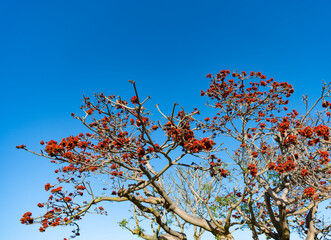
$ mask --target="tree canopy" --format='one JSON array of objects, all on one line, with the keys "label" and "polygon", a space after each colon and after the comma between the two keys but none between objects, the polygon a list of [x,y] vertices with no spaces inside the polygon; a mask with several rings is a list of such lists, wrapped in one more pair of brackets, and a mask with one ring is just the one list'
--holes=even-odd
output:
[{"label": "tree canopy", "polygon": [[[84,97],[83,116],[71,114],[86,127],[86,132],[64,138],[60,141],[52,140],[39,142],[45,147],[40,153],[29,149],[24,144],[16,147],[48,159],[59,167],[55,172],[58,182],[45,184],[45,190],[50,192],[50,197],[37,206],[45,209],[45,214],[35,218],[29,211],[20,219],[23,224],[41,223],[40,232],[46,231],[48,227],[67,225],[75,226],[74,237],[79,235],[79,220],[92,212],[107,214],[104,202],[131,202],[132,221],[122,220],[120,226],[144,239],[150,240],[167,239],[184,240],[189,238],[187,229],[191,227],[194,240],[199,240],[205,232],[210,232],[217,239],[233,239],[232,232],[246,227],[255,239],[262,235],[270,239],[287,240],[294,231],[306,239],[330,239],[330,224],[325,220],[326,214],[318,212],[318,206],[328,207],[330,196],[330,152],[331,148],[330,131],[331,103],[327,101],[331,91],[330,84],[324,84],[319,99],[310,104],[306,95],[300,108],[288,110],[289,99],[294,92],[293,86],[286,82],[278,82],[258,72],[251,73],[223,70],[215,75],[209,74],[210,88],[201,91],[201,95],[207,98],[208,114],[196,109],[188,111],[174,103],[171,113],[165,113],[157,104],[154,113],[145,106],[150,97],[141,100],[133,80],[134,95],[129,102],[116,95],[96,94],[94,98]],[[141,226],[141,220],[149,223],[150,228],[146,229]]]}]

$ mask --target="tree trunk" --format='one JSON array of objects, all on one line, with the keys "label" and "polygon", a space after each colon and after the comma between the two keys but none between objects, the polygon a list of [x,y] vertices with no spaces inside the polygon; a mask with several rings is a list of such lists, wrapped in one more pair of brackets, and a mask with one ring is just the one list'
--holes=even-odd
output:
[{"label": "tree trunk", "polygon": [[279,206],[279,222],[282,229],[281,230],[283,231],[279,232],[279,236],[280,235],[282,240],[290,240],[290,230],[287,222],[286,213],[286,207],[284,206]]},{"label": "tree trunk", "polygon": [[286,216],[286,206],[279,206],[279,214],[281,229],[282,231],[278,234],[280,235],[282,240],[290,240],[290,232]]},{"label": "tree trunk", "polygon": [[310,210],[306,218],[306,226],[308,229],[306,240],[313,240],[315,239],[316,231],[314,227],[314,216],[317,211],[317,206],[318,206],[314,201],[314,205]]}]

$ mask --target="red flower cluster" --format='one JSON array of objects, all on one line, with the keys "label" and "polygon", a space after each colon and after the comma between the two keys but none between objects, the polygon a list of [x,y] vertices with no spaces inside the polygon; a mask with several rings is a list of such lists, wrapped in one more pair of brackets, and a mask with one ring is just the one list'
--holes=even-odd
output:
[{"label": "red flower cluster", "polygon": [[131,139],[127,138],[120,137],[118,138],[114,141],[113,142],[111,146],[111,148],[115,147],[116,149],[120,149],[124,146],[128,144],[131,141],[129,140]]},{"label": "red flower cluster", "polygon": [[[269,163],[268,168],[270,170],[274,170],[279,173],[289,172],[290,171],[295,170],[296,166],[295,162],[294,162],[292,157],[288,157],[286,162],[284,164],[283,158],[282,156],[278,156],[277,160],[277,164],[273,162]],[[296,158],[297,160],[297,155]]]},{"label": "red flower cluster", "polygon": [[207,151],[211,150],[213,146],[214,144],[215,146],[215,142],[212,140],[208,138],[203,138],[200,142],[202,146],[203,149]]},{"label": "red flower cluster", "polygon": [[315,194],[315,189],[312,187],[311,187],[304,189],[304,190],[303,194],[309,197],[313,197]]},{"label": "red flower cluster", "polygon": [[315,138],[315,139],[310,140],[306,143],[308,143],[308,146],[313,146],[320,142],[320,139],[319,138]]},{"label": "red flower cluster", "polygon": [[74,154],[71,152],[66,152],[62,154],[63,158],[67,158],[68,160],[72,160],[74,158]]},{"label": "red flower cluster", "polygon": [[51,190],[51,193],[56,193],[61,191],[63,187],[61,186],[57,188]]},{"label": "red flower cluster", "polygon": [[309,175],[309,171],[306,169],[302,169],[301,173],[302,177],[304,177]]},{"label": "red flower cluster", "polygon": [[157,125],[154,125],[150,128],[155,131],[156,130],[159,128]]},{"label": "red flower cluster", "polygon": [[168,136],[172,138],[173,140],[181,143],[187,141],[194,139],[194,134],[190,127],[189,123],[186,123],[184,124],[179,128],[172,123],[173,122],[168,121],[164,126],[167,132]]},{"label": "red flower cluster", "polygon": [[[79,136],[74,136],[76,137],[71,136],[62,139],[60,143],[58,145],[57,141],[51,140],[48,142],[45,148],[45,152],[50,156],[53,157],[61,155],[61,156],[70,160],[74,159],[74,154],[71,152],[65,152],[68,151],[73,150],[75,147],[79,147],[83,149],[86,149],[90,143],[90,142],[83,141],[81,142],[80,140],[82,135],[84,134],[80,134],[80,138]],[[44,143],[43,141],[40,143]]]},{"label": "red flower cluster", "polygon": [[312,128],[309,126],[306,127],[306,128],[298,130],[298,133],[303,137],[309,138],[312,137],[313,133],[314,133]]},{"label": "red flower cluster", "polygon": [[68,150],[72,150],[73,149],[77,146],[79,141],[80,141],[79,137],[77,136],[75,137],[71,136],[65,139],[62,139],[62,140],[59,145],[63,146],[64,147]]},{"label": "red flower cluster", "polygon": [[45,148],[46,153],[50,156],[52,157],[58,155],[58,154],[62,154],[64,150],[64,147],[60,145],[57,144],[57,141],[51,140],[47,143],[47,144]]},{"label": "red flower cluster", "polygon": [[122,176],[123,174],[123,172],[122,171],[116,172],[118,171],[112,171],[110,174],[110,175],[115,176]]},{"label": "red flower cluster", "polygon": [[197,153],[204,150],[206,151],[210,151],[215,143],[214,141],[208,138],[204,138],[201,140],[196,139],[194,135],[194,133],[190,128],[189,122],[184,124],[179,128],[169,121],[164,126],[167,132],[168,136],[172,138],[173,140],[178,142],[181,146],[189,152],[192,153]]},{"label": "red flower cluster", "polygon": [[94,111],[91,109],[87,110],[86,112],[88,115],[92,115]]},{"label": "red flower cluster", "polygon": [[322,107],[327,108],[331,108],[331,103],[328,101],[323,101],[322,106]]},{"label": "red flower cluster", "polygon": [[285,138],[284,143],[284,145],[287,146],[294,145],[298,143],[297,136],[298,135],[290,134]]},{"label": "red flower cluster", "polygon": [[88,169],[93,172],[97,170],[99,168],[95,166],[92,166]]},{"label": "red flower cluster", "polygon": [[282,134],[285,134],[288,129],[289,129],[290,125],[289,118],[287,117],[283,117],[282,121],[280,124],[279,122],[278,129]]},{"label": "red flower cluster", "polygon": [[73,172],[78,170],[78,169],[76,166],[75,168],[73,164],[68,165],[70,166],[64,166],[62,169],[62,171],[66,173],[67,172]]},{"label": "red flower cluster", "polygon": [[66,202],[71,202],[73,200],[69,197],[65,197],[62,199]]},{"label": "red flower cluster", "polygon": [[49,184],[51,183],[47,183],[45,186],[45,190],[47,191],[52,187],[54,187]]},{"label": "red flower cluster", "polygon": [[254,151],[253,153],[252,151],[252,156],[253,158],[257,158],[259,154],[258,153]]},{"label": "red flower cluster", "polygon": [[23,216],[20,220],[22,224],[32,224],[33,222],[32,214],[31,212],[27,212],[23,214]]},{"label": "red flower cluster", "polygon": [[[42,225],[39,229],[40,232],[44,232],[46,228],[48,228],[50,226],[56,226],[60,225],[61,218],[59,217],[56,218],[52,220],[53,217],[55,212],[59,212],[62,210],[59,208],[55,207],[55,208],[47,212],[46,213],[43,217],[43,220],[41,221]],[[69,219],[65,218],[62,220],[66,221]]]},{"label": "red flower cluster", "polygon": [[137,96],[133,96],[131,99],[132,104],[137,104],[138,102],[138,97]]},{"label": "red flower cluster", "polygon": [[269,163],[268,168],[270,170],[275,170],[276,168],[276,164],[274,162],[270,162],[272,163]]},{"label": "red flower cluster", "polygon": [[94,146],[95,150],[96,149],[104,150],[107,149],[107,148],[111,142],[111,140],[107,138],[105,140],[104,138],[102,142],[101,140],[98,144],[98,146]]},{"label": "red flower cluster", "polygon": [[81,141],[78,143],[78,147],[82,149],[86,149],[91,143],[92,142],[85,141]]},{"label": "red flower cluster", "polygon": [[[212,79],[210,87],[206,92],[201,91],[201,96],[206,95],[213,100],[216,100],[215,107],[221,109],[219,113],[225,112],[224,117],[220,119],[221,124],[225,124],[226,119],[225,118],[226,115],[232,115],[236,112],[238,117],[245,112],[244,108],[248,111],[255,109],[264,109],[264,111],[280,110],[279,105],[284,105],[288,104],[288,100],[284,101],[283,96],[289,97],[294,91],[292,86],[285,82],[280,83],[276,82],[273,79],[265,80],[267,78],[259,72],[251,72],[250,77],[244,72],[240,73],[234,72],[231,76],[236,77],[240,80],[229,79],[227,82],[226,78],[230,73],[231,71],[223,70]],[[260,78],[261,82],[250,82],[247,88],[244,83],[244,79]],[[261,128],[266,127],[265,123],[262,123]],[[269,91],[266,91],[266,87],[270,87]],[[211,74],[207,76],[211,78]],[[261,119],[257,119],[259,122]]]},{"label": "red flower cluster", "polygon": [[140,146],[137,150],[137,156],[141,158],[145,156],[145,150],[141,147]]},{"label": "red flower cluster", "polygon": [[320,156],[320,159],[319,160],[321,164],[326,164],[330,162],[330,158],[329,157],[330,155],[328,151],[323,151],[319,150],[317,151]]},{"label": "red flower cluster", "polygon": [[118,168],[119,166],[116,164],[112,164],[110,167],[110,169],[114,170]]},{"label": "red flower cluster", "polygon": [[25,149],[27,147],[24,145],[19,145],[15,147],[18,149]]},{"label": "red flower cluster", "polygon": [[194,139],[193,141],[185,142],[184,144],[184,148],[188,150],[188,152],[194,153],[198,153],[203,150],[210,151],[215,143],[214,141],[208,138],[204,138],[201,140]]},{"label": "red flower cluster", "polygon": [[255,164],[249,164],[247,168],[247,169],[251,171],[249,173],[253,176],[251,177],[255,177],[257,175],[258,171],[258,170]]},{"label": "red flower cluster", "polygon": [[221,169],[220,167],[219,171],[221,176],[223,177],[227,177],[228,175],[228,171],[224,169]]},{"label": "red flower cluster", "polygon": [[276,171],[280,173],[284,173],[285,171],[285,167],[283,163],[278,163],[276,169]]},{"label": "red flower cluster", "polygon": [[314,126],[314,130],[317,135],[317,136],[325,138],[323,139],[325,140],[329,140],[329,134],[330,136],[329,127],[324,125],[320,125],[315,127]]},{"label": "red flower cluster", "polygon": [[265,145],[264,146],[263,144],[261,153],[264,154],[270,155],[270,145],[269,147]]},{"label": "red flower cluster", "polygon": [[284,165],[284,168],[286,172],[290,171],[295,169],[296,166],[294,162],[292,161],[294,160],[287,160]]}]

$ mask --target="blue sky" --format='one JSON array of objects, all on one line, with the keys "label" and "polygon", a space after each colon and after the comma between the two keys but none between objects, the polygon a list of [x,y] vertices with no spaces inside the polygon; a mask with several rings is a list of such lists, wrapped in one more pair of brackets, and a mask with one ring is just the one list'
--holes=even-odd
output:
[{"label": "blue sky", "polygon": [[[38,211],[36,204],[47,198],[42,186],[56,178],[52,173],[54,168],[46,159],[37,158],[23,151],[16,150],[15,145],[24,144],[37,151],[40,140],[58,139],[73,134],[78,134],[83,128],[70,115],[71,111],[78,113],[83,94],[90,95],[95,92],[120,95],[127,99],[134,94],[128,79],[135,80],[142,96],[152,95],[152,104],[158,103],[166,110],[175,102],[187,107],[202,106],[204,100],[199,97],[200,89],[207,89],[206,73],[216,73],[223,69],[257,71],[281,81],[289,81],[295,88],[294,105],[300,100],[301,95],[308,93],[312,99],[317,98],[323,81],[329,82],[331,78],[331,4],[330,0],[308,1],[303,0],[281,1],[222,1],[171,1],[145,0],[137,1],[100,1],[72,0],[68,1],[4,0],[0,3],[0,67],[2,114],[0,121],[1,130],[0,141],[1,154],[0,187],[1,191],[0,206],[0,239],[63,239],[68,229],[54,229],[43,234],[39,233],[36,227],[23,226],[18,221],[25,211]],[[115,225],[121,218],[126,209],[116,204],[116,209],[109,207],[110,217],[90,216],[84,220],[81,239],[136,239]]]}]

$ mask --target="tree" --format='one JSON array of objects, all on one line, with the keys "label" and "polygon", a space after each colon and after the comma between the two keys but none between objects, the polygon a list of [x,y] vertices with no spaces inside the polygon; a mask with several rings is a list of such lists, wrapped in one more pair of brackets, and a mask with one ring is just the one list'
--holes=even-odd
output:
[{"label": "tree", "polygon": [[[47,201],[37,205],[48,209],[44,215],[34,218],[30,212],[25,213],[20,221],[24,224],[41,223],[41,233],[51,226],[66,225],[76,225],[75,235],[79,235],[78,221],[89,212],[107,213],[99,203],[129,201],[132,205],[134,227],[125,219],[119,225],[144,239],[187,239],[186,226],[194,227],[194,239],[198,240],[205,231],[210,232],[217,239],[233,239],[232,232],[240,228],[250,229],[253,239],[259,239],[260,234],[272,239],[290,239],[291,232],[297,231],[307,239],[323,239],[329,236],[330,224],[317,214],[317,207],[330,198],[330,119],[331,104],[326,100],[330,93],[330,85],[324,84],[321,96],[310,108],[308,98],[304,97],[305,112],[301,114],[296,110],[288,111],[288,99],[294,91],[292,85],[268,79],[259,72],[241,73],[223,70],[214,76],[207,74],[211,81],[209,89],[200,93],[211,100],[206,104],[210,109],[207,117],[201,117],[198,109],[188,112],[183,108],[178,111],[175,103],[170,114],[164,114],[156,104],[161,119],[157,121],[151,119],[151,114],[145,106],[150,97],[143,100],[139,98],[135,82],[131,82],[136,92],[129,103],[119,97],[97,94],[94,101],[85,96],[83,106],[84,116],[71,115],[82,122],[89,132],[64,138],[59,142],[52,140],[40,143],[46,148],[38,154],[22,145],[16,147],[49,159],[61,167],[55,172],[61,175],[56,184],[46,183],[45,190],[52,193]],[[140,225],[142,218],[150,222],[151,230],[148,234]],[[109,186],[105,189],[100,181]]]}]

